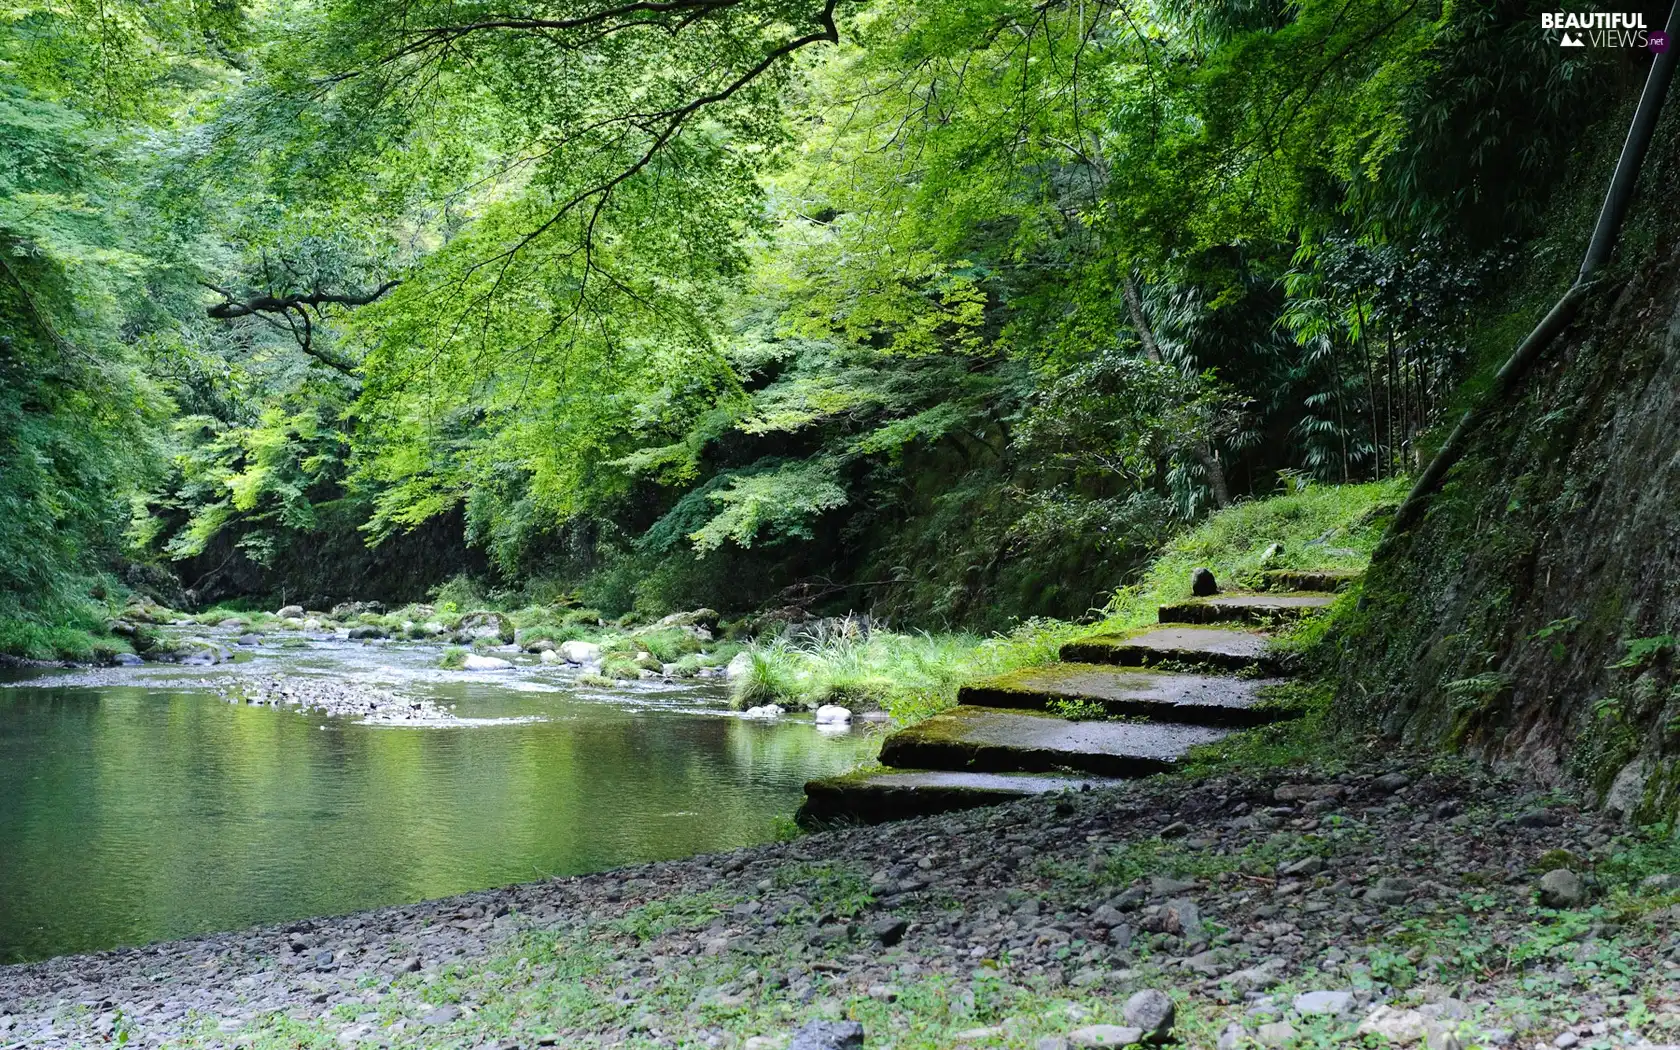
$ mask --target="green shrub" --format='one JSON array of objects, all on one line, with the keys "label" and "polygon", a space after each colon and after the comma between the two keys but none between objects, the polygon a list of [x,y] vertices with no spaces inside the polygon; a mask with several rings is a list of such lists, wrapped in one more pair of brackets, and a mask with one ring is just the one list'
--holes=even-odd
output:
[{"label": "green shrub", "polygon": [[604,656],[599,672],[602,677],[614,680],[635,680],[640,678],[640,670],[634,658],[627,658],[620,654]]},{"label": "green shrub", "polygon": [[446,649],[441,655],[439,661],[439,667],[443,669],[456,670],[464,668],[466,659],[469,654],[467,649],[460,647],[453,646]]}]

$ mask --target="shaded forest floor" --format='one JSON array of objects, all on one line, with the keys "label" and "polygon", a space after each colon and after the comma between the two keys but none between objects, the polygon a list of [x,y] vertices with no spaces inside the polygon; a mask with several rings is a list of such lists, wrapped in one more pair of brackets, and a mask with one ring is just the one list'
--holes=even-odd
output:
[{"label": "shaded forest floor", "polygon": [[806,1019],[846,1016],[863,1022],[869,1047],[1057,1048],[1101,1044],[1134,991],[1158,987],[1177,1002],[1177,1037],[1190,1046],[1381,1044],[1358,1029],[1378,1024],[1399,1043],[1610,1048],[1680,1040],[1680,849],[1535,786],[1456,764],[1407,764],[1363,746],[1308,768],[1227,770],[1153,778],[1120,787],[872,828],[841,829],[757,848],[465,895],[446,900],[0,970],[0,1047],[107,1045],[208,1047],[687,1046],[773,1048]]}]

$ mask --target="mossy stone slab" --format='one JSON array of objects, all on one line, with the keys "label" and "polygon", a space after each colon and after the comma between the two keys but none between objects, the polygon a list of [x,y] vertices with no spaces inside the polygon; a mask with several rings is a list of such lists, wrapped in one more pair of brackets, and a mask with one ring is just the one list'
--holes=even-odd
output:
[{"label": "mossy stone slab", "polygon": [[1268,673],[1280,673],[1285,668],[1282,656],[1271,650],[1267,636],[1250,631],[1202,627],[1166,627],[1131,635],[1094,636],[1065,644],[1060,650],[1061,660],[1071,663],[1097,663],[1127,666],[1151,666],[1169,663],[1189,666],[1218,668],[1235,671],[1256,668]]},{"label": "mossy stone slab", "polygon": [[1239,679],[1226,676],[1170,672],[1092,664],[1060,664],[1014,672],[964,685],[958,693],[959,704],[998,708],[1045,710],[1057,701],[1080,701],[1099,704],[1113,715],[1159,721],[1222,726],[1252,726],[1289,716],[1288,712],[1257,705],[1263,687],[1279,684],[1279,679]]},{"label": "mossy stone slab", "polygon": [[795,819],[804,827],[836,823],[876,823],[993,805],[1040,794],[1100,787],[1113,783],[1103,778],[1023,773],[1008,774],[933,770],[873,770],[807,782],[805,800]]},{"label": "mossy stone slab", "polygon": [[1275,569],[1262,572],[1265,590],[1276,592],[1316,592],[1333,593],[1342,591],[1362,577],[1363,571],[1355,569]]},{"label": "mossy stone slab", "polygon": [[1288,594],[1233,594],[1197,599],[1159,606],[1158,619],[1161,623],[1206,624],[1224,622],[1258,622],[1296,619],[1329,606],[1335,599],[1330,594],[1314,593]]},{"label": "mossy stone slab", "polygon": [[1108,777],[1137,777],[1167,771],[1191,748],[1221,739],[1231,731],[1222,728],[1174,723],[1161,724],[1106,721],[1071,721],[1047,714],[967,706],[960,706],[888,736],[882,747],[879,762],[895,768],[989,772],[1045,772],[1067,769]]}]

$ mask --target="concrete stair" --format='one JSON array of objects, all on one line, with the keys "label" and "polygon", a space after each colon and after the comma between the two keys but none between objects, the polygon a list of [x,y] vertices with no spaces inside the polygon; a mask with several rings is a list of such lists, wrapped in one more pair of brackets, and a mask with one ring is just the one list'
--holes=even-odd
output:
[{"label": "concrete stair", "polygon": [[1208,624],[1226,622],[1238,622],[1254,624],[1295,620],[1329,606],[1334,600],[1330,594],[1291,593],[1287,594],[1241,594],[1197,599],[1161,606],[1158,610],[1158,622],[1165,624]]},{"label": "concrete stair", "polygon": [[882,745],[877,768],[810,782],[798,818],[802,824],[871,823],[987,805],[1048,792],[1085,789],[1170,770],[1196,747],[1218,741],[1244,728],[1293,716],[1293,712],[1265,701],[1263,690],[1284,680],[1290,660],[1272,648],[1268,633],[1248,625],[1281,622],[1315,613],[1333,602],[1332,592],[1346,586],[1350,573],[1287,571],[1267,575],[1284,593],[1235,593],[1164,605],[1158,613],[1162,626],[1132,634],[1087,637],[1061,647],[1061,663],[973,682],[959,690],[959,706],[891,734]]}]

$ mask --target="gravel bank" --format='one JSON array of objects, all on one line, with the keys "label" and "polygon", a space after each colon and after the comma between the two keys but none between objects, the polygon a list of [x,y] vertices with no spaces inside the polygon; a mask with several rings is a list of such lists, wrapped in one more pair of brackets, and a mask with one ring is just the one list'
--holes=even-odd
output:
[{"label": "gravel bank", "polygon": [[1177,1002],[1176,1038],[1193,1047],[1285,1046],[1377,1042],[1599,1049],[1666,1042],[1680,1033],[1680,876],[1680,850],[1522,783],[1467,769],[1361,764],[1330,775],[1302,773],[1143,780],[1116,790],[1046,797],[989,810],[822,834],[725,854],[524,885],[409,906],[0,969],[0,1047],[135,1046],[699,1046],[770,1050],[807,1019],[849,1017],[863,1022],[869,1047],[1019,1047],[1047,1050],[1102,1044],[1134,992],[1160,988]]}]

